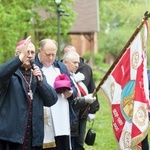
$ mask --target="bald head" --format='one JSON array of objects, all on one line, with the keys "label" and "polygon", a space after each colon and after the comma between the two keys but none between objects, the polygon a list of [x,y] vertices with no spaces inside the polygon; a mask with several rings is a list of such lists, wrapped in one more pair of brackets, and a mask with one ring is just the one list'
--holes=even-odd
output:
[{"label": "bald head", "polygon": [[64,55],[64,54],[70,51],[72,51],[76,52],[76,48],[75,47],[71,45],[66,45],[68,46],[65,46],[62,52],[63,57]]},{"label": "bald head", "polygon": [[45,46],[49,46],[57,51],[57,42],[55,40],[49,39],[44,39],[40,41],[39,46],[39,47],[42,51]]},{"label": "bald head", "polygon": [[38,52],[39,52],[39,57],[42,64],[46,67],[48,67],[52,65],[55,60],[57,51],[57,45],[56,41],[55,41],[51,39],[44,39],[40,41]]}]

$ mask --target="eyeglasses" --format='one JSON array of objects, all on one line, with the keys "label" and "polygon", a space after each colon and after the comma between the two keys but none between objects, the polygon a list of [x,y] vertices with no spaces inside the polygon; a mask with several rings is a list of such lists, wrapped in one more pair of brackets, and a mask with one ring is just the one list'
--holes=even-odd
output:
[{"label": "eyeglasses", "polygon": [[33,51],[29,51],[27,52],[29,56],[30,53],[31,55],[35,55],[35,52]]},{"label": "eyeglasses", "polygon": [[[35,52],[33,51],[28,51],[27,54],[30,55],[28,54],[35,55]],[[22,52],[19,51],[15,51],[19,54]]]}]

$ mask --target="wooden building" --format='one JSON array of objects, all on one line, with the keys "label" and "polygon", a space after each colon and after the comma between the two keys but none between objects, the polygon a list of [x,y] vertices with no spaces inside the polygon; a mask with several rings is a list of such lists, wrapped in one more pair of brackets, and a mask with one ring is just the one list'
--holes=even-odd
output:
[{"label": "wooden building", "polygon": [[99,5],[98,1],[100,0],[75,0],[75,2],[73,6],[73,10],[77,13],[77,17],[76,20],[68,34],[71,39],[71,44],[76,47],[76,48],[78,52],[81,56],[87,51],[92,51],[95,53],[97,53],[98,49],[98,33],[100,25],[99,22]]}]

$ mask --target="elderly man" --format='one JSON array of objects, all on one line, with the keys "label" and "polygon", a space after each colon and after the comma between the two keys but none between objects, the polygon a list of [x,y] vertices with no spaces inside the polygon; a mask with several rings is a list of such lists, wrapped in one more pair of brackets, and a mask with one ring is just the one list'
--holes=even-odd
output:
[{"label": "elderly man", "polygon": [[[43,106],[51,106],[56,103],[57,99],[57,95],[54,89],[47,83],[46,79],[43,75],[38,66],[35,66],[32,70],[31,68],[30,61],[35,58],[35,46],[31,43],[31,38],[30,36],[25,40],[20,41],[17,45],[14,58],[4,64],[0,68],[0,126],[0,150],[41,150],[43,142],[44,134]],[[40,76],[40,82],[36,81],[36,76]]]},{"label": "elderly man", "polygon": [[[67,150],[71,149],[70,134],[70,120],[72,121],[76,116],[73,110],[71,105],[70,105],[72,100],[74,99],[76,95],[76,91],[77,91],[73,83],[69,78],[71,86],[70,89],[65,90],[61,93],[57,93],[58,97],[58,99],[57,103],[53,106],[49,108],[45,109],[45,128],[45,135],[43,148],[52,149],[56,149],[53,147],[55,147],[54,143],[56,143],[56,146],[57,150]],[[70,78],[70,75],[65,65],[61,62],[56,60],[57,46],[55,41],[50,39],[42,39],[44,40],[40,41],[40,45],[38,50],[38,54],[36,57],[36,62],[38,66],[42,69],[47,79],[48,83],[52,86],[54,86],[55,79],[62,74],[66,74]],[[52,135],[52,131],[50,135],[46,134],[51,132],[54,128],[53,134],[55,138],[51,137]]]},{"label": "elderly man", "polygon": [[[79,128],[80,133],[77,140],[75,144],[76,150],[84,150],[84,141],[86,129],[86,124],[88,119],[89,121],[93,120],[95,118],[95,114],[99,109],[99,105],[98,96],[96,100],[91,104],[90,105],[88,104],[82,108],[81,112],[80,110]],[[77,82],[82,81],[86,87],[87,89],[87,93],[86,90],[81,90],[86,88],[82,87],[80,90],[82,94],[80,95],[83,96],[88,93],[92,93],[93,92],[95,88],[95,84],[94,82],[92,70],[90,66],[83,61],[85,60],[81,57],[80,56],[80,60],[78,68],[76,72],[79,76],[76,75],[76,80]],[[76,48],[74,46],[70,45],[66,45],[62,51],[63,55],[70,51],[72,51],[76,52]],[[81,72],[84,76],[84,78],[79,77]]]},{"label": "elderly man", "polygon": [[[82,81],[85,78],[83,74],[81,73],[75,73],[77,70],[79,66],[80,58],[78,54],[74,51],[70,51],[66,53],[65,54],[63,58],[63,62],[66,66],[71,75],[71,77],[78,91],[77,96],[72,103],[73,108],[77,116],[77,120],[73,122],[71,122],[71,134],[72,150],[77,150],[76,143],[79,137],[81,131],[80,130],[80,125],[79,127],[80,121],[80,112],[82,109],[87,103],[89,104],[93,103],[96,99],[96,97],[93,97],[92,94],[88,94],[88,90],[85,85]],[[80,86],[82,86],[86,92],[87,93],[83,96],[82,97],[82,93],[79,87]],[[75,80],[78,78],[81,80],[79,81]],[[76,77],[77,74],[77,78]]]}]

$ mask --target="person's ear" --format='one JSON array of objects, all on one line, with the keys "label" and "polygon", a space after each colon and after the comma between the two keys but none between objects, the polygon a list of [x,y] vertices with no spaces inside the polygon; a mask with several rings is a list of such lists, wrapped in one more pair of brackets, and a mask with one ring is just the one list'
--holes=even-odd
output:
[{"label": "person's ear", "polygon": [[15,51],[14,55],[17,56],[21,53],[17,51]]},{"label": "person's ear", "polygon": [[41,51],[40,47],[39,49],[38,47],[38,53],[42,52]]}]

